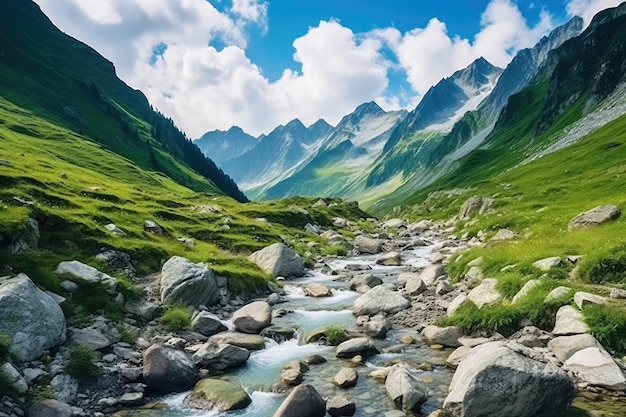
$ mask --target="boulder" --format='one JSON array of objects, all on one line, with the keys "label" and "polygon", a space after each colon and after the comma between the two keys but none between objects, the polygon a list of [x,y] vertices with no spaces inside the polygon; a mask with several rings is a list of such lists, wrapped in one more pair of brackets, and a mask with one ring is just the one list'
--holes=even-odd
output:
[{"label": "boulder", "polygon": [[106,230],[107,230],[113,234],[119,236],[125,236],[126,234],[125,232],[113,223],[110,223],[104,226]]},{"label": "boulder", "polygon": [[54,399],[48,399],[36,403],[28,409],[28,417],[72,417],[74,414],[71,406],[67,404]]},{"label": "boulder", "polygon": [[563,363],[563,369],[567,371],[572,371],[582,380],[592,385],[614,391],[626,391],[626,378],[623,372],[610,355],[601,347],[595,346],[579,350]]},{"label": "boulder", "polygon": [[69,375],[65,374],[57,374],[50,382],[50,386],[54,392],[55,398],[60,401],[71,404],[75,402],[77,398],[79,386],[79,381],[73,377]]},{"label": "boulder", "polygon": [[26,224],[19,231],[11,243],[8,248],[10,253],[14,255],[22,253],[31,250],[37,250],[40,238],[39,222],[32,218],[28,218]]},{"label": "boulder", "polygon": [[401,255],[397,252],[390,252],[385,254],[384,254],[377,259],[376,262],[377,264],[385,266],[397,266],[401,265],[402,261]]},{"label": "boulder", "polygon": [[526,296],[530,293],[532,289],[539,285],[541,281],[536,279],[532,279],[528,281],[524,284],[524,285],[516,294],[513,298],[512,301],[513,304],[517,303],[520,300]]},{"label": "boulder", "polygon": [[387,228],[392,228],[397,229],[402,228],[406,228],[408,223],[407,220],[395,218],[385,221],[382,225],[382,227],[386,229]]},{"label": "boulder", "polygon": [[396,284],[398,287],[402,287],[406,285],[406,284],[410,279],[414,277],[418,278],[420,274],[413,272],[403,272],[398,275],[398,276],[396,280]]},{"label": "boulder", "polygon": [[201,305],[209,306],[215,304],[219,299],[219,294],[216,276],[212,270],[207,267],[204,263],[194,263],[182,257],[177,256],[173,256],[162,267],[160,279],[160,294],[161,302],[167,304],[180,304],[197,307]]},{"label": "boulder", "polygon": [[236,330],[244,333],[253,334],[258,334],[264,328],[270,325],[271,321],[271,307],[266,301],[257,301],[246,305],[233,313],[232,320]]},{"label": "boulder", "polygon": [[544,359],[542,355],[530,349],[513,342],[502,341],[488,343],[475,347],[460,363],[453,377],[450,387],[450,391],[444,403],[444,408],[456,416],[473,417],[485,416],[494,417],[550,417],[563,414],[569,407],[576,393],[575,387],[566,373]]},{"label": "boulder", "polygon": [[411,368],[405,364],[401,363],[392,366],[385,381],[385,388],[389,396],[398,408],[407,413],[418,414],[422,405],[428,398],[427,390],[418,376],[417,370]]},{"label": "boulder", "polygon": [[503,297],[496,289],[497,283],[497,279],[487,278],[482,281],[480,285],[472,289],[468,295],[468,299],[474,303],[478,308],[482,308],[484,306],[489,306],[497,304],[501,302]]},{"label": "boulder", "polygon": [[158,314],[160,309],[158,305],[152,302],[146,300],[142,298],[143,299],[134,300],[127,302],[124,307],[126,311],[132,315],[135,319],[147,322],[154,320]]},{"label": "boulder", "polygon": [[208,337],[220,332],[226,331],[227,327],[222,323],[218,317],[206,311],[201,311],[193,318],[191,326],[192,330],[201,334]]},{"label": "boulder", "polygon": [[493,241],[502,241],[515,239],[517,236],[515,233],[510,230],[506,229],[499,229],[497,233],[490,239]]},{"label": "boulder", "polygon": [[309,283],[304,289],[305,295],[312,297],[324,297],[333,296],[332,292],[329,288],[322,284],[318,283]]},{"label": "boulder", "polygon": [[422,293],[427,290],[427,285],[418,274],[411,274],[411,277],[407,280],[405,285],[405,289],[408,294],[412,296],[418,295]]},{"label": "boulder", "polygon": [[146,384],[151,391],[163,393],[174,392],[182,392],[191,389],[197,381],[197,369],[194,364],[192,359],[186,352],[167,345],[153,345],[144,352],[143,363],[143,370],[144,380]]},{"label": "boulder", "polygon": [[68,329],[69,339],[72,343],[88,346],[94,350],[97,350],[105,348],[119,341],[119,333],[116,328],[106,329],[106,325],[104,325],[105,329],[94,326],[90,326],[85,328],[72,328]]},{"label": "boulder", "polygon": [[432,285],[436,281],[438,277],[445,275],[445,271],[442,265],[436,264],[434,265],[430,265],[420,272],[419,275],[423,282],[428,286]]},{"label": "boulder", "polygon": [[282,243],[276,243],[251,254],[248,259],[257,264],[261,269],[275,278],[280,276],[283,277],[298,277],[303,276],[305,271],[303,262],[300,256],[291,248]]},{"label": "boulder", "polygon": [[380,240],[371,238],[361,235],[355,237],[355,239],[353,243],[354,249],[361,253],[373,254],[377,254],[381,252],[382,248],[382,244]]},{"label": "boulder", "polygon": [[144,231],[155,234],[160,235],[164,232],[163,231],[160,225],[155,222],[151,220],[145,220],[143,225]]},{"label": "boulder", "polygon": [[199,381],[195,386],[192,392],[184,400],[184,404],[195,409],[206,410],[216,409],[220,412],[243,409],[251,403],[251,399],[241,386],[232,383],[224,380],[213,378],[206,378]]},{"label": "boulder", "polygon": [[297,337],[297,332],[294,328],[283,326],[274,325],[267,327],[261,331],[260,336],[271,339],[278,343],[282,343],[289,340],[293,339]]},{"label": "boulder", "polygon": [[594,227],[616,219],[621,215],[621,211],[617,206],[610,204],[596,207],[588,211],[580,213],[569,222],[568,229],[570,231],[583,228]]},{"label": "boulder", "polygon": [[126,275],[130,277],[136,277],[136,269],[129,254],[128,253],[116,250],[107,250],[100,253],[95,257],[99,260],[103,261],[113,270],[117,270],[122,271]]},{"label": "boulder", "polygon": [[462,346],[458,339],[463,335],[460,329],[454,326],[440,327],[433,325],[429,325],[422,330],[421,335],[432,344],[441,345],[445,347],[457,347]]},{"label": "boulder", "polygon": [[353,308],[353,314],[357,316],[364,315],[372,316],[382,312],[390,314],[399,312],[409,307],[410,303],[408,300],[398,293],[383,286],[376,286],[366,293],[362,295],[354,301]]},{"label": "boulder", "polygon": [[0,279],[0,333],[8,336],[11,341],[11,348],[19,360],[28,361],[38,358],[48,349],[64,343],[66,339],[66,324],[64,315],[60,307],[53,297],[36,287],[29,277],[24,274],[20,274],[16,277],[4,280]]},{"label": "boulder", "polygon": [[561,263],[561,258],[559,257],[550,257],[548,258],[543,259],[533,262],[534,263],[532,265],[536,268],[542,271],[546,272],[555,267],[559,266]]},{"label": "boulder", "polygon": [[221,332],[210,337],[209,342],[220,344],[228,344],[244,348],[250,350],[261,350],[265,348],[265,338],[262,336],[254,334],[249,334],[238,332]]},{"label": "boulder", "polygon": [[446,361],[446,366],[452,369],[456,369],[460,363],[474,347],[468,346],[460,346],[451,354]]},{"label": "boulder", "polygon": [[610,293],[609,297],[613,299],[626,299],[626,290],[616,288],[612,288],[610,292]]},{"label": "boulder", "polygon": [[28,384],[25,379],[20,373],[10,362],[5,362],[0,368],[0,373],[7,378],[6,382],[16,391],[20,394],[25,394],[28,390]]},{"label": "boulder", "polygon": [[566,305],[559,309],[556,314],[555,326],[552,333],[557,336],[588,333],[589,329],[584,320],[582,313],[570,305]]},{"label": "boulder", "polygon": [[354,277],[350,280],[349,287],[350,290],[355,291],[362,293],[365,293],[376,286],[381,285],[383,282],[381,278],[370,274],[362,274]]},{"label": "boulder", "polygon": [[600,343],[590,334],[586,333],[567,336],[560,336],[553,339],[548,342],[547,346],[561,362],[565,362],[575,353],[581,350],[591,347],[601,347]]},{"label": "boulder", "polygon": [[374,345],[374,343],[369,338],[363,337],[357,337],[359,338],[350,339],[338,345],[336,349],[336,355],[341,358],[351,358],[357,355],[361,355],[364,356],[372,354],[378,353],[378,349]]},{"label": "boulder", "polygon": [[198,367],[208,369],[212,371],[222,372],[228,369],[236,367],[243,364],[248,360],[250,353],[247,349],[227,344],[215,344],[208,341],[199,348],[192,356],[193,361]]},{"label": "boulder", "polygon": [[334,417],[347,416],[353,416],[356,412],[356,408],[355,403],[351,400],[344,394],[338,394],[331,398],[332,399],[328,402],[327,409],[328,414]]},{"label": "boulder", "polygon": [[465,302],[469,301],[469,300],[466,294],[461,293],[456,297],[452,301],[447,308],[447,316],[452,316]]},{"label": "boulder", "polygon": [[459,211],[459,220],[466,220],[470,219],[478,214],[482,214],[490,208],[493,203],[493,199],[489,198],[482,198],[477,196],[473,196],[464,202]]},{"label": "boulder", "polygon": [[353,368],[346,368],[344,367],[334,376],[332,382],[340,388],[347,388],[354,387],[356,384],[358,379],[358,375],[357,371]]},{"label": "boulder", "polygon": [[112,288],[116,287],[117,283],[116,279],[104,273],[89,265],[84,264],[78,261],[75,260],[71,261],[66,261],[59,263],[59,264],[54,272],[62,278],[74,280],[81,280],[93,283],[102,283]]},{"label": "boulder", "polygon": [[316,390],[310,385],[298,385],[289,395],[273,415],[273,417],[324,417],[326,413],[326,405],[324,400]]},{"label": "boulder", "polygon": [[391,328],[391,323],[386,319],[384,315],[379,314],[375,316],[370,320],[363,325],[363,333],[368,336],[375,338],[384,339],[386,335],[389,328]]},{"label": "boulder", "polygon": [[573,297],[574,301],[578,308],[582,310],[585,304],[607,304],[608,300],[604,297],[593,294],[586,292],[576,292]]},{"label": "boulder", "polygon": [[447,279],[437,281],[437,286],[435,290],[435,294],[440,296],[443,295],[447,294],[451,292],[455,289],[454,285],[450,283]]},{"label": "boulder", "polygon": [[412,223],[408,225],[408,231],[412,234],[418,234],[430,229],[435,226],[435,223],[431,221],[427,220],[422,220],[416,223]]},{"label": "boulder", "polygon": [[[544,300],[544,303],[551,303],[562,300],[568,303],[571,298],[573,291],[570,287],[563,286],[559,286],[550,291]],[[569,297],[569,299],[565,298]]]},{"label": "boulder", "polygon": [[298,361],[291,361],[282,368],[281,375],[281,382],[282,382],[289,386],[297,386],[302,382],[303,378],[303,374],[307,372],[310,369],[306,363]]}]

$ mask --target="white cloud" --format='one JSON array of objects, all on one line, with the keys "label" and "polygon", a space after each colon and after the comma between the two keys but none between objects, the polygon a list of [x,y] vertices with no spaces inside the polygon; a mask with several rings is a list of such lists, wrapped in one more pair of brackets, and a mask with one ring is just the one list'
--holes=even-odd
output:
[{"label": "white cloud", "polygon": [[622,3],[623,0],[571,0],[567,5],[567,12],[572,16],[576,15],[583,18],[586,26],[590,23],[594,15],[600,11],[611,7],[615,7]]}]

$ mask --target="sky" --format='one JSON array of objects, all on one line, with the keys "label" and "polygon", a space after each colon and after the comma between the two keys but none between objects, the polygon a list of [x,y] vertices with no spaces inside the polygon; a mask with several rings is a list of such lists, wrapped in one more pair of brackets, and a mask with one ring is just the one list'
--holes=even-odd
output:
[{"label": "sky", "polygon": [[172,119],[192,139],[212,130],[226,130],[235,125],[256,136],[298,117],[307,126],[322,118],[333,125],[362,103],[375,100],[384,110],[413,109],[431,86],[482,56],[494,65],[505,67],[518,50],[532,46],[543,36],[575,15],[583,17],[587,25],[596,12],[619,4],[623,0],[442,0],[436,1],[414,0],[35,0],[54,24],[64,32],[88,44],[113,63],[119,77],[132,87],[144,92],[154,107]]}]

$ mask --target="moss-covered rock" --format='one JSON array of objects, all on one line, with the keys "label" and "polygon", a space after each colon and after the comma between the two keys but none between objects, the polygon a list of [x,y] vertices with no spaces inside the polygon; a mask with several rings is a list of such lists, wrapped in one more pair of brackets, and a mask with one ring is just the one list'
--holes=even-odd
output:
[{"label": "moss-covered rock", "polygon": [[198,382],[194,388],[192,393],[187,396],[184,401],[186,405],[196,409],[207,410],[216,408],[220,411],[225,411],[241,409],[245,408],[251,403],[251,399],[245,391],[239,386],[230,382],[221,379],[207,378]]}]

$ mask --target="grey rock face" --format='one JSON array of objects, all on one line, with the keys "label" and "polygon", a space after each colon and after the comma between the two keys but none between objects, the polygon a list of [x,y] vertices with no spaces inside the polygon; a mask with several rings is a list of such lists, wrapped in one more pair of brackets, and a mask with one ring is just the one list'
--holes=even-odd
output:
[{"label": "grey rock face", "polygon": [[575,353],[568,359],[564,362],[563,369],[569,371],[574,371],[580,379],[594,386],[598,386],[613,391],[622,391],[626,390],[626,378],[621,368],[615,362],[611,356],[602,347],[595,346],[582,349]]},{"label": "grey rock face", "polygon": [[193,356],[193,360],[197,366],[211,370],[220,372],[230,368],[233,368],[244,363],[248,360],[250,353],[247,349],[227,344],[214,344],[209,342],[202,345],[202,346]]},{"label": "grey rock face", "polygon": [[273,417],[324,417],[326,413],[326,404],[324,400],[316,390],[310,385],[298,385],[289,395],[274,414]]},{"label": "grey rock face", "polygon": [[144,358],[143,371],[145,383],[151,391],[164,393],[171,392],[183,392],[193,387],[197,380],[197,370],[190,356],[181,350],[165,345],[153,345],[144,352]]},{"label": "grey rock face", "polygon": [[258,334],[261,330],[270,325],[271,321],[271,307],[266,301],[257,301],[247,305],[234,312],[232,316],[232,321],[236,330],[245,333],[254,334]]},{"label": "grey rock face", "polygon": [[205,311],[201,311],[193,318],[192,323],[192,330],[197,332],[203,335],[208,337],[220,332],[228,330],[227,329],[217,316]]},{"label": "grey rock face", "polygon": [[429,325],[422,330],[422,334],[430,343],[434,344],[438,344],[447,347],[457,347],[461,346],[459,339],[462,335],[462,334],[459,328],[453,326],[445,327],[440,327],[433,325]]},{"label": "grey rock face", "polygon": [[6,334],[11,340],[12,350],[16,353],[20,360],[26,361],[35,359],[43,354],[45,350],[64,343],[66,338],[66,326],[64,314],[54,298],[36,287],[29,277],[23,273],[17,276],[0,282],[0,334]]},{"label": "grey rock face", "polygon": [[74,260],[72,261],[66,261],[59,263],[55,272],[58,275],[63,278],[78,280],[82,280],[93,283],[101,283],[107,285],[112,288],[116,287],[117,283],[116,279],[104,273],[89,265],[84,264],[78,261]]},{"label": "grey rock face", "polygon": [[421,405],[428,399],[427,390],[418,377],[416,370],[410,368],[405,364],[400,363],[392,366],[385,381],[385,389],[398,408],[408,413],[419,413]]},{"label": "grey rock face", "polygon": [[377,239],[369,238],[362,235],[358,235],[355,239],[353,243],[355,249],[361,253],[376,254],[381,252],[382,248],[382,243]]},{"label": "grey rock face", "polygon": [[616,219],[620,216],[621,210],[615,205],[608,204],[596,207],[588,211],[579,214],[570,221],[568,227],[570,231],[582,228],[594,227]]},{"label": "grey rock face", "polygon": [[280,276],[285,277],[299,277],[304,275],[304,265],[300,256],[291,248],[282,243],[276,243],[251,254],[248,259],[257,264],[262,270],[276,278]]},{"label": "grey rock face", "polygon": [[365,315],[372,316],[381,312],[390,313],[396,313],[409,307],[411,303],[401,295],[396,292],[386,288],[383,286],[376,286],[366,293],[356,299],[353,305],[353,312],[356,316]]},{"label": "grey rock face", "polygon": [[180,303],[197,307],[200,305],[204,305],[208,306],[213,305],[219,300],[219,294],[216,276],[212,270],[202,263],[195,264],[184,258],[178,256],[174,256],[165,263],[162,268],[160,282],[160,294],[162,302],[168,304]]}]

